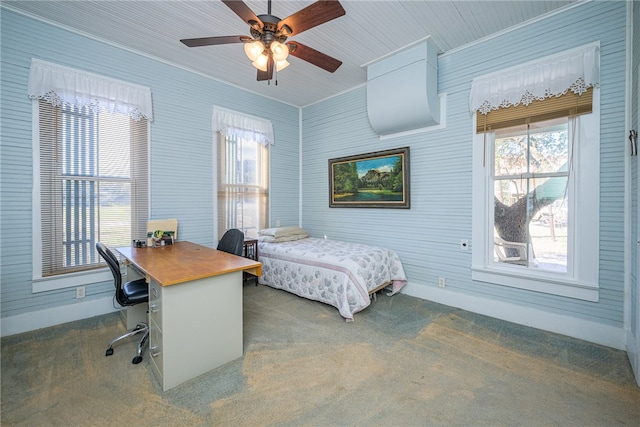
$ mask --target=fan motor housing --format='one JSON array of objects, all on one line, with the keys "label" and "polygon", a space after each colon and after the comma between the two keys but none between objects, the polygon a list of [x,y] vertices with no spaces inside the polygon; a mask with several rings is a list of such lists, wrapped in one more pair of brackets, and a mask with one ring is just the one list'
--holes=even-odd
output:
[{"label": "fan motor housing", "polygon": [[280,21],[280,18],[267,14],[257,16],[262,21],[263,25],[262,29],[258,30],[253,28],[250,29],[251,35],[256,39],[262,40],[265,44],[269,44],[274,41],[277,41],[282,43],[287,40],[287,36],[278,33],[278,25]]}]

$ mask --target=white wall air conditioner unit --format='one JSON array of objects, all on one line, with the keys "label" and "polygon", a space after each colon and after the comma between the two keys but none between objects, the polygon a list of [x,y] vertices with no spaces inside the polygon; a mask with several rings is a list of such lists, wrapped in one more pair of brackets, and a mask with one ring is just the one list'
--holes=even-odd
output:
[{"label": "white wall air conditioner unit", "polygon": [[370,123],[375,132],[381,135],[385,135],[438,125],[440,121],[440,99],[437,92],[437,49],[428,38],[423,42],[372,64],[367,67],[367,110]]}]

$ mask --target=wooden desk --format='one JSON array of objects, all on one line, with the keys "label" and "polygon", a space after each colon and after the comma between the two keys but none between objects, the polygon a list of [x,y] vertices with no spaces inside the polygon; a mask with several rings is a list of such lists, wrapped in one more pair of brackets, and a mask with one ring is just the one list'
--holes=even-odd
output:
[{"label": "wooden desk", "polygon": [[138,248],[128,247],[116,248],[131,264],[149,279],[149,314],[151,367],[164,391],[242,356],[243,351],[242,318],[242,275],[245,271],[261,275],[261,264],[256,261],[233,255],[189,242],[178,242],[173,245],[151,248]]}]

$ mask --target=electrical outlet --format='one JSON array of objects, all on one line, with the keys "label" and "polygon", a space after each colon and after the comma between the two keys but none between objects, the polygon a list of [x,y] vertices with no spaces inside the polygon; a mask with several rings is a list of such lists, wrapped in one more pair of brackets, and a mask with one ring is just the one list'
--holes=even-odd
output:
[{"label": "electrical outlet", "polygon": [[438,277],[438,286],[441,287],[445,287],[446,285],[446,279],[443,277]]},{"label": "electrical outlet", "polygon": [[468,251],[469,249],[469,244],[468,240],[464,239],[461,239],[460,242],[460,250],[464,251]]},{"label": "electrical outlet", "polygon": [[76,288],[76,297],[77,299],[84,298],[86,295],[86,288],[83,286]]},{"label": "electrical outlet", "polygon": [[276,227],[280,227],[281,223],[281,222],[278,218],[276,221]]}]

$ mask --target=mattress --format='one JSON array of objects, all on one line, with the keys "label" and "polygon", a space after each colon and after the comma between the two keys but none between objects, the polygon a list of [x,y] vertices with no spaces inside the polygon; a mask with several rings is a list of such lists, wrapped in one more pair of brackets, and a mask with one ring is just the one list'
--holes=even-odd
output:
[{"label": "mattress", "polygon": [[259,278],[259,283],[287,291],[302,297],[332,305],[337,308],[341,316],[352,322],[355,313],[362,310],[371,304],[370,292],[377,290],[384,285],[388,285],[388,296],[397,293],[406,283],[406,276],[401,262],[395,251],[381,247],[335,240],[307,237],[299,240],[276,243],[258,241],[259,260],[262,264],[262,274]]}]

